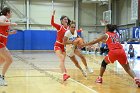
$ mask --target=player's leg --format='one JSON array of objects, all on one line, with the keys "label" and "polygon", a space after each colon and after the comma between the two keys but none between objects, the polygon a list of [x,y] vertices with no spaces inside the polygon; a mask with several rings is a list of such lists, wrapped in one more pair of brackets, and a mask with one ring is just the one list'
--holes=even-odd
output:
[{"label": "player's leg", "polygon": [[125,64],[121,64],[121,65],[124,69],[132,78],[136,77],[134,72],[132,72],[134,71],[130,69],[129,63]]},{"label": "player's leg", "polygon": [[86,69],[87,68],[88,68],[87,64],[86,59],[81,53],[78,49],[75,49],[74,53],[79,57],[80,57],[80,58],[82,61]]},{"label": "player's leg", "polygon": [[118,56],[118,60],[121,65],[128,74],[134,79],[136,84],[140,87],[140,79],[137,78],[134,72],[130,67],[128,61],[124,50],[121,50],[120,52],[120,56]]},{"label": "player's leg", "polygon": [[103,81],[103,79],[102,78],[104,73],[106,69],[107,64],[112,63],[116,60],[116,56],[115,58],[114,53],[115,52],[111,51],[108,53],[108,56],[107,54],[101,64],[100,71],[98,78],[96,79],[96,83],[102,83]]},{"label": "player's leg", "polygon": [[62,51],[62,50],[59,46],[55,46],[55,52],[58,57],[60,61],[60,68],[63,75],[63,79],[64,81],[68,79],[68,78],[71,76],[67,75],[67,71],[65,65],[65,59],[66,53]]},{"label": "player's leg", "polygon": [[11,54],[7,48],[5,47],[1,49],[0,48],[1,56],[5,61],[5,63],[3,67],[2,72],[1,78],[3,79],[2,85],[7,85],[6,80],[5,82],[4,77],[9,67],[13,61]]},{"label": "player's leg", "polygon": [[132,71],[129,65],[129,63],[126,64],[121,64],[125,71],[133,78],[135,82],[138,86],[139,88],[140,86],[140,79],[137,78],[133,70]]},{"label": "player's leg", "polygon": [[1,56],[1,52],[0,55],[0,65],[2,65],[5,61],[5,59]]},{"label": "player's leg", "polygon": [[109,64],[104,60],[106,59],[104,59],[101,64],[100,71],[98,78],[96,79],[96,83],[102,83],[103,81],[102,77],[103,77],[104,72],[105,72],[107,64]]},{"label": "player's leg", "polygon": [[87,67],[87,62],[85,57],[81,52],[79,49],[75,49],[74,53],[79,57],[80,57],[80,58],[83,63],[85,67],[87,72],[90,73],[94,72],[93,71],[92,69],[89,69],[88,65]]},{"label": "player's leg", "polygon": [[75,56],[74,54],[73,56],[69,56],[70,58],[77,68],[79,68],[83,75],[84,76],[86,77],[87,76],[86,72],[82,69],[78,62],[78,61]]}]

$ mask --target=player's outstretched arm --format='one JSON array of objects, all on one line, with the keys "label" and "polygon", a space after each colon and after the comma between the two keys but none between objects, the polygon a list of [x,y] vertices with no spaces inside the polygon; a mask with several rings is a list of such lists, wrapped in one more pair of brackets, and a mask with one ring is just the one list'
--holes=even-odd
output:
[{"label": "player's outstretched arm", "polygon": [[102,36],[97,39],[90,42],[86,43],[81,46],[82,47],[95,44],[107,39],[107,35],[104,35]]}]

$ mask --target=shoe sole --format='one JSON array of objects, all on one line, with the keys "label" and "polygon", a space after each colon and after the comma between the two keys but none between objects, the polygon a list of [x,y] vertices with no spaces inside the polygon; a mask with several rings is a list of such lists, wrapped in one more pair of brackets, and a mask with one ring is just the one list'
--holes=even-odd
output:
[{"label": "shoe sole", "polygon": [[65,79],[62,81],[65,81],[70,78],[70,76]]},{"label": "shoe sole", "polygon": [[101,83],[103,82],[98,82],[94,81],[97,83],[103,84]]}]

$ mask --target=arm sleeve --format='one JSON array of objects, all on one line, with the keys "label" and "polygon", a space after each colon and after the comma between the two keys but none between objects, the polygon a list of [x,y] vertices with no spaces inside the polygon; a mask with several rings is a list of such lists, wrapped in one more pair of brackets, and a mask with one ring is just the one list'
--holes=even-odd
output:
[{"label": "arm sleeve", "polygon": [[60,27],[60,25],[55,23],[54,20],[54,16],[52,16],[51,21],[51,25],[57,29],[58,30],[60,30],[61,25]]}]

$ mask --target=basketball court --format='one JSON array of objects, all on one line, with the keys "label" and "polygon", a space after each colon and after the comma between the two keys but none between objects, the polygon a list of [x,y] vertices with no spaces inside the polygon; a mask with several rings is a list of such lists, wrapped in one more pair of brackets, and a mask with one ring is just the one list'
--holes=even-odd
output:
[{"label": "basketball court", "polygon": [[67,56],[66,61],[66,66],[71,77],[68,81],[63,82],[61,78],[62,76],[58,67],[59,63],[57,57],[54,53],[55,52],[13,52],[12,50],[13,59],[14,57],[14,62],[11,66],[10,70],[8,71],[6,79],[7,79],[8,85],[9,86],[1,86],[0,88],[0,92],[3,93],[39,93],[37,92],[46,93],[74,93],[121,93],[125,92],[130,93],[139,93],[140,89],[136,87],[136,86],[133,81],[122,69],[117,68],[117,64],[110,64],[107,69],[104,76],[104,80],[103,84],[96,84],[95,81],[97,77],[99,72],[100,64],[103,58],[103,56],[97,55],[86,55],[89,67],[94,69],[94,71],[92,74],[88,74],[87,78],[83,77],[82,73],[77,69],[69,59]]},{"label": "basketball court", "polygon": [[[135,83],[133,79],[128,75],[117,61],[113,64],[109,64],[107,67],[103,77],[103,83],[101,84],[96,83],[95,81],[99,75],[101,65],[106,53],[100,54],[101,43],[91,46],[85,48],[85,50],[81,50],[87,61],[88,67],[94,71],[87,74],[87,77],[84,77],[81,72],[68,57],[66,57],[65,64],[67,72],[70,77],[67,81],[63,81],[63,76],[59,67],[60,63],[59,59],[54,51],[54,44],[56,40],[57,33],[56,28],[51,25],[51,18],[54,9],[56,13],[54,20],[56,23],[61,24],[60,17],[64,15],[68,16],[71,20],[75,20],[76,24],[76,28],[79,36],[80,36],[87,42],[91,41],[97,38],[102,35],[106,24],[117,24],[119,29],[119,33],[116,32],[119,36],[122,44],[127,55],[130,66],[135,72],[137,77],[140,78],[140,38],[140,0],[0,0],[1,7],[1,11],[4,6],[11,8],[13,16],[10,20],[18,24],[16,27],[12,27],[12,29],[17,30],[17,33],[8,37],[7,47],[11,53],[13,58],[13,62],[7,72],[5,78],[9,86],[0,86],[0,93],[140,93],[140,89]],[[134,47],[135,51],[135,55],[133,59],[130,59],[128,52],[129,46],[131,43]],[[84,66],[79,58],[77,56],[80,66],[85,70]],[[0,65],[0,70],[2,70],[2,65]],[[128,42],[126,46],[124,42]]]}]

